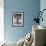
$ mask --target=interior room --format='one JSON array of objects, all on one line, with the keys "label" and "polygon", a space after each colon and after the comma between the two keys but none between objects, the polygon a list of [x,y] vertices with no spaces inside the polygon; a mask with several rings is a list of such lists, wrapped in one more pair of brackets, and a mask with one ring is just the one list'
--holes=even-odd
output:
[{"label": "interior room", "polygon": [[46,0],[0,0],[0,46],[46,46],[46,5],[45,7],[46,3]]}]

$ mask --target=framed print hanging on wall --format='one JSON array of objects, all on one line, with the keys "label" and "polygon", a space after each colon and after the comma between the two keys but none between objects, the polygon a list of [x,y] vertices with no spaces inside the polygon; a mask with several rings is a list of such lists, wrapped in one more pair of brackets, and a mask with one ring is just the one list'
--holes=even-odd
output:
[{"label": "framed print hanging on wall", "polygon": [[24,12],[12,12],[12,26],[15,27],[23,27],[24,25]]}]

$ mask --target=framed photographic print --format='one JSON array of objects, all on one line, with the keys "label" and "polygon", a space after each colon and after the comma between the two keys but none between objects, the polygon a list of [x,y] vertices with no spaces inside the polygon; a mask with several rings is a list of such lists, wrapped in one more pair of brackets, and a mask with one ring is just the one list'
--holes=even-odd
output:
[{"label": "framed photographic print", "polygon": [[24,25],[24,12],[12,12],[12,26],[15,27],[23,27]]}]

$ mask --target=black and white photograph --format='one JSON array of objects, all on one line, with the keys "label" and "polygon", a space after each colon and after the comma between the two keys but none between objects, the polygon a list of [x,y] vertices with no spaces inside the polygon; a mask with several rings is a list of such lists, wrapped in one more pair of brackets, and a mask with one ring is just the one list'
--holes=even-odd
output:
[{"label": "black and white photograph", "polygon": [[12,26],[14,27],[19,26],[23,26],[24,24],[24,12],[13,12],[12,15]]}]

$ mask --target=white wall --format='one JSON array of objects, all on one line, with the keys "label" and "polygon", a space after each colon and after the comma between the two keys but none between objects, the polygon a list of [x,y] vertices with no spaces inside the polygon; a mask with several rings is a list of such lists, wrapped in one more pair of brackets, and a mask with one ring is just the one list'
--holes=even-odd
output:
[{"label": "white wall", "polygon": [[3,42],[4,40],[4,0],[0,0],[0,42]]}]

